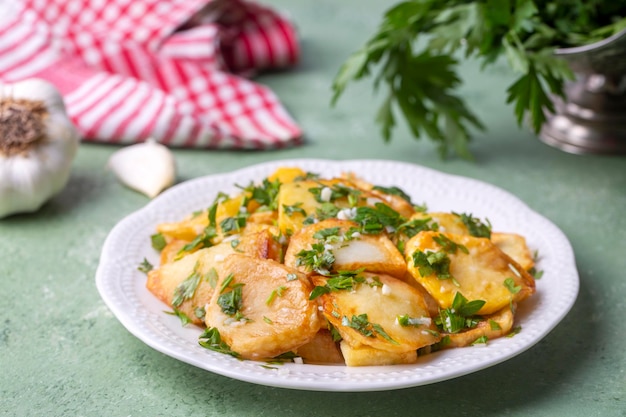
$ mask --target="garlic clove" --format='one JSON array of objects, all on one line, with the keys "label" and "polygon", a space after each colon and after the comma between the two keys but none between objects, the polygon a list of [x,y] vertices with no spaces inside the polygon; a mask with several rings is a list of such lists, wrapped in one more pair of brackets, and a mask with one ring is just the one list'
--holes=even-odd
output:
[{"label": "garlic clove", "polygon": [[107,165],[121,183],[128,187],[153,198],[165,189],[171,186],[175,182],[176,170],[175,162],[172,152],[165,146],[150,138],[145,142],[128,146],[117,151],[110,157]]}]

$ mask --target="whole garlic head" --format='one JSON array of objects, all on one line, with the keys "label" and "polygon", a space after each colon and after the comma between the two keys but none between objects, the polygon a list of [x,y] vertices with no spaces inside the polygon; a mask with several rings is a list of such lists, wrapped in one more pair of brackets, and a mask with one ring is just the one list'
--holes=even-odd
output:
[{"label": "whole garlic head", "polygon": [[62,96],[52,84],[40,79],[31,79],[9,84],[0,84],[0,218],[16,213],[36,211],[48,200],[63,189],[67,183],[80,138],[79,133],[67,115]]}]

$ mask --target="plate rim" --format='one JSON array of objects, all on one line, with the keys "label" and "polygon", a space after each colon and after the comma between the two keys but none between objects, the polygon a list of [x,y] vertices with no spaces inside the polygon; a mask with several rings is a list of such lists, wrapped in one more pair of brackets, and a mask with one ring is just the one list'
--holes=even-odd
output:
[{"label": "plate rim", "polygon": [[[144,206],[125,216],[111,229],[104,242],[98,267],[96,271],[96,287],[102,299],[118,321],[134,336],[152,348],[171,357],[207,371],[242,381],[261,385],[300,390],[352,392],[379,391],[406,388],[430,384],[463,376],[501,363],[524,352],[534,346],[555,328],[569,312],[575,303],[580,285],[573,249],[565,234],[551,221],[532,209],[524,202],[508,191],[487,182],[468,177],[446,173],[430,168],[407,162],[379,159],[358,159],[334,160],[311,158],[298,158],[267,161],[227,172],[211,174],[184,181],[167,190]],[[251,176],[253,172],[262,171],[270,173],[272,169],[285,165],[294,166],[306,166],[319,165],[339,168],[346,165],[387,166],[425,173],[453,181],[465,181],[506,198],[520,207],[524,209],[524,213],[552,228],[551,232],[557,235],[567,254],[570,278],[568,290],[560,310],[538,334],[519,348],[506,351],[495,359],[453,372],[449,372],[422,380],[409,373],[408,377],[400,376],[392,382],[386,380],[361,382],[352,380],[327,378],[320,380],[290,378],[292,370],[297,372],[305,367],[341,368],[344,373],[353,374],[367,374],[392,367],[394,372],[414,370],[417,365],[398,365],[379,367],[363,367],[358,369],[342,366],[285,364],[278,372],[251,372],[242,374],[236,367],[215,366],[212,361],[202,362],[194,356],[190,357],[178,344],[167,346],[152,337],[138,323],[136,314],[145,314],[140,307],[131,311],[117,303],[106,284],[111,284],[107,279],[106,272],[114,241],[125,227],[141,216],[156,210],[167,200],[206,182],[225,180],[239,176]],[[501,343],[498,338],[489,344]],[[223,355],[208,350],[208,354]],[[468,349],[488,349],[488,347]]]}]

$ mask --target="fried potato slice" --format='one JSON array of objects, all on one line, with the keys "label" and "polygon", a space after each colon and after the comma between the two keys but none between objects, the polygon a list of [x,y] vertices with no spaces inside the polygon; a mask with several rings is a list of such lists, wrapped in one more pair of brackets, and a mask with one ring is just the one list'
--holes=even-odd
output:
[{"label": "fried potato slice", "polygon": [[294,182],[297,178],[306,178],[307,173],[300,168],[296,167],[290,167],[286,166],[284,167],[280,167],[270,175],[267,177],[270,182],[278,181],[282,184]]},{"label": "fried potato slice", "polygon": [[378,349],[365,345],[354,347],[345,341],[341,341],[340,346],[341,352],[347,366],[379,366],[405,364],[412,364],[417,362],[417,350],[412,350],[405,352],[391,352]]},{"label": "fried potato slice", "polygon": [[[273,358],[283,353],[294,350],[312,340],[320,328],[320,322],[316,303],[309,300],[311,285],[303,274],[272,260],[264,259],[256,259],[242,254],[234,254],[227,257],[220,266],[220,274],[217,288],[206,308],[205,323],[207,327],[215,328],[219,331],[222,340],[243,358],[256,360]],[[237,297],[237,287],[241,293]]]},{"label": "fried potato slice", "polygon": [[[167,257],[169,261],[150,271],[146,285],[147,289],[163,302],[188,316],[194,324],[202,324],[203,319],[196,314],[197,308],[203,308],[211,298],[216,283],[208,278],[212,272],[228,255],[235,253],[243,253],[249,256],[261,259],[279,259],[281,255],[281,248],[268,229],[259,229],[257,233],[243,234],[238,240],[226,241],[211,247],[201,249],[177,259],[180,248],[176,248],[182,241],[173,240],[162,251],[161,258]],[[173,305],[177,287],[190,277],[195,277],[196,273],[202,278],[197,285],[192,297],[183,301],[181,305]]]},{"label": "fried potato slice", "polygon": [[492,242],[508,255],[516,261],[524,270],[528,271],[532,269],[535,264],[533,255],[527,245],[525,238],[521,235],[512,233],[492,232],[491,237]]},{"label": "fried potato slice", "polygon": [[302,357],[305,363],[322,364],[341,364],[345,362],[337,343],[333,339],[330,331],[322,328],[311,341],[297,348],[295,352],[298,356]]},{"label": "fried potato slice", "polygon": [[[332,254],[333,260],[332,264],[324,266],[330,271],[351,270],[364,269],[371,272],[381,272],[401,279],[406,272],[406,263],[402,255],[390,239],[384,235],[350,234],[358,225],[350,220],[328,219],[303,228],[292,236],[285,255],[285,264],[307,273],[312,272],[310,265],[306,265],[303,260],[302,251],[312,251],[315,245],[321,242],[324,246],[324,251]],[[319,234],[337,228],[336,235],[325,239],[318,239]]]},{"label": "fried potato slice", "polygon": [[448,335],[450,342],[445,345],[444,348],[462,347],[470,345],[483,336],[490,340],[506,335],[511,331],[514,321],[514,315],[510,307],[508,306],[492,314],[484,316],[484,320],[480,322],[475,328],[460,332]]},{"label": "fried potato slice", "polygon": [[[201,314],[196,314],[197,309],[203,309],[205,305],[211,298],[214,291],[215,280],[210,278],[213,270],[225,256],[232,253],[233,249],[228,245],[218,245],[213,247],[202,249],[186,256],[179,260],[165,264],[149,272],[146,284],[147,289],[160,300],[169,306],[184,314],[195,324],[202,324],[203,319]],[[190,288],[191,296],[187,297],[182,296],[185,287]]]},{"label": "fried potato slice", "polygon": [[[440,338],[423,299],[417,290],[404,282],[388,275],[367,273],[365,272],[360,275],[364,280],[354,282],[350,289],[332,291],[322,294],[319,298],[324,316],[340,334],[345,342],[354,347],[366,346],[385,351],[398,353],[411,351],[438,342]],[[320,276],[313,276],[311,279],[316,286],[326,286],[327,278]],[[412,323],[405,326],[400,324],[399,318],[404,316]]]},{"label": "fried potato slice", "polygon": [[[519,302],[535,292],[535,280],[518,264],[488,239],[469,236],[428,231],[422,231],[412,238],[406,243],[405,252],[409,271],[413,276],[437,301],[442,308],[450,308],[457,291],[469,300],[484,300],[486,304],[478,311],[479,315],[492,314],[513,302]],[[434,267],[429,271],[425,268],[420,271],[420,267],[415,265],[413,257],[415,252],[429,254],[445,250],[433,239],[437,239],[442,235],[457,245],[465,246],[467,253],[460,249],[445,255],[449,260],[449,275],[447,279],[440,279]],[[505,285],[509,278],[513,285]]]}]

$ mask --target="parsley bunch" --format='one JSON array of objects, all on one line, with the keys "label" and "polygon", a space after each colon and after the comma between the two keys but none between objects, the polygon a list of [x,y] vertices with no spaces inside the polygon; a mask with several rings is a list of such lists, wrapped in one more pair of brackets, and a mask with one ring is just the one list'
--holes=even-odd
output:
[{"label": "parsley bunch", "polygon": [[442,157],[452,153],[469,159],[470,128],[484,129],[483,125],[455,91],[462,83],[456,71],[459,57],[480,59],[484,67],[494,63],[500,57],[505,57],[512,70],[519,75],[507,91],[507,102],[512,104],[519,125],[527,116],[534,131],[538,133],[546,118],[546,113],[555,111],[550,95],[564,96],[564,82],[574,77],[567,63],[553,53],[556,48],[576,46],[596,42],[626,28],[626,4],[609,0],[411,0],[398,3],[386,12],[377,32],[342,65],[333,83],[333,104],[339,98],[349,83],[369,76],[375,70],[374,89],[384,84],[387,90],[376,119],[381,126],[383,139],[389,141],[399,113],[406,121],[413,136],[418,139],[424,134],[437,143]]}]

